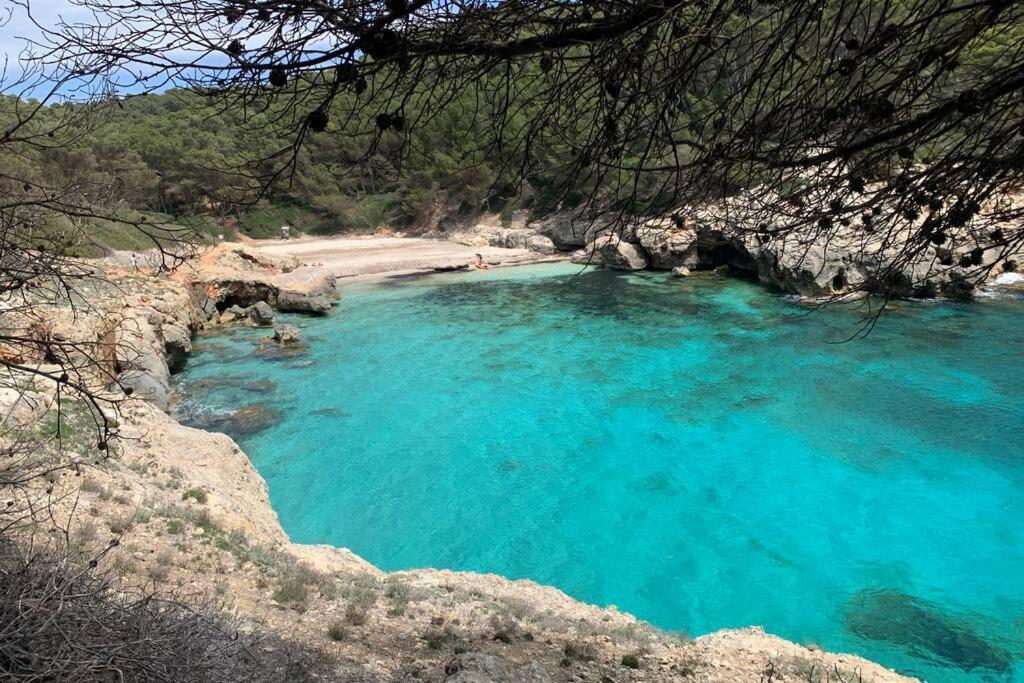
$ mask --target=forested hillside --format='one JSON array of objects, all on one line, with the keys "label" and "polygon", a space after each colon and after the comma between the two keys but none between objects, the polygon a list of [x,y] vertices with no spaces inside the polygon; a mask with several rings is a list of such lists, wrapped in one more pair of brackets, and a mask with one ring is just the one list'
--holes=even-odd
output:
[{"label": "forested hillside", "polygon": [[[853,69],[861,69],[859,89],[887,93],[887,97],[849,93],[830,102],[809,102],[796,114],[814,123],[773,129],[775,112],[755,114],[744,107],[767,107],[739,92],[743,74],[729,70],[727,53],[709,55],[684,92],[667,92],[651,104],[634,106],[682,138],[655,154],[646,140],[617,118],[599,114],[643,83],[629,69],[642,67],[648,75],[661,69],[656,42],[686,31],[681,18],[660,26],[597,85],[570,93],[573,112],[597,112],[589,118],[551,107],[551,88],[565,86],[583,47],[531,58],[511,71],[492,66],[470,90],[452,87],[442,106],[417,106],[417,102],[433,102],[449,84],[423,79],[402,95],[393,83],[408,78],[408,64],[364,56],[349,76],[333,71],[298,76],[278,69],[233,102],[230,87],[214,91],[212,99],[187,89],[108,99],[101,105],[53,105],[33,119],[32,126],[48,131],[61,116],[70,121],[42,152],[19,154],[17,144],[3,145],[6,189],[17,194],[24,178],[43,186],[87,186],[96,206],[198,229],[206,236],[238,229],[252,236],[270,236],[284,223],[306,233],[371,232],[381,227],[434,229],[484,210],[507,215],[520,207],[542,213],[587,199],[593,208],[630,208],[639,197],[645,211],[664,209],[698,184],[720,194],[770,180],[784,193],[805,191],[765,176],[766,169],[727,157],[722,164],[700,161],[759,136],[788,144],[789,135],[804,145],[897,122],[921,107],[919,94],[903,94],[890,69],[878,66],[864,43],[888,46],[895,40],[883,29],[901,21],[914,29],[914,45],[941,44],[954,30],[954,17],[927,22],[895,2],[881,16],[891,21],[879,28],[861,16],[845,19],[837,8],[833,20],[843,25],[843,37],[806,39],[808,58],[822,60],[821,75],[839,94]],[[846,161],[855,176],[870,181],[914,161],[927,163],[952,154],[964,140],[979,140],[980,161],[1013,166],[1012,149],[1004,159],[990,153],[1003,130],[974,118],[976,90],[968,87],[1015,58],[1024,42],[1024,28],[1006,19],[958,39],[942,50],[920,50],[930,61],[922,68],[931,101],[953,100],[962,119],[911,147],[892,145],[878,153],[851,153]],[[722,20],[723,42],[739,53],[764,48],[757,41],[779,29],[771,11],[756,19],[739,10]],[[689,164],[706,165],[705,174],[671,185],[657,179],[665,167],[684,168]],[[111,223],[90,217],[98,241],[111,247],[131,247]],[[6,98],[0,107],[0,123],[7,130],[32,103]],[[344,84],[321,110],[305,97],[332,82]],[[766,81],[764,99],[785,99],[788,86]],[[369,113],[358,103],[370,101],[377,107]]]},{"label": "forested hillside", "polygon": [[[53,141],[43,153],[5,155],[9,175],[48,185],[71,182],[91,187],[95,199],[109,208],[200,228],[206,234],[239,228],[253,237],[275,235],[280,224],[290,224],[307,233],[369,232],[381,227],[435,227],[443,219],[485,210],[499,212],[534,206],[539,198],[533,187],[519,188],[501,181],[502,171],[487,155],[486,131],[466,129],[473,118],[459,103],[408,132],[395,130],[381,134],[372,155],[365,157],[365,133],[336,125],[307,139],[297,153],[291,173],[261,192],[262,184],[251,176],[261,169],[260,161],[288,147],[288,141],[263,132],[267,122],[207,107],[199,94],[178,88],[165,93],[113,100],[80,120],[74,106],[52,106],[31,124],[46,131],[62,116],[73,122],[63,129],[67,138]],[[115,247],[128,247],[114,227],[96,219],[97,238]],[[14,121],[13,110],[31,105],[8,98],[0,115]],[[531,184],[540,189],[556,180],[538,175]],[[556,161],[547,162],[554,175]]]}]

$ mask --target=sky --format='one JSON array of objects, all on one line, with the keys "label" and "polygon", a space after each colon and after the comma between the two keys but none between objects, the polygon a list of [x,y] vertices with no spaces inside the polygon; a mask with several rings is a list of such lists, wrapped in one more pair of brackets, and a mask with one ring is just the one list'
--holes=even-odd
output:
[{"label": "sky", "polygon": [[[0,54],[4,55],[10,64],[15,63],[25,46],[25,38],[38,38],[39,30],[31,21],[23,8],[10,0],[0,0],[0,18],[6,20],[0,28]],[[57,24],[60,18],[73,19],[87,16],[87,11],[74,5],[68,0],[31,0],[31,13],[40,24],[52,26]]]}]

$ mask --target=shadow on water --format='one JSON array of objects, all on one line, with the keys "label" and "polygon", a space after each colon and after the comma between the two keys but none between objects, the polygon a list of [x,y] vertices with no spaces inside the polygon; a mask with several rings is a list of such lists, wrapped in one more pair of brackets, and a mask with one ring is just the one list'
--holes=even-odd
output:
[{"label": "shadow on water", "polygon": [[985,669],[1000,673],[1009,673],[1014,661],[1012,653],[988,640],[966,619],[949,614],[933,603],[890,589],[864,589],[855,594],[848,604],[845,615],[845,625],[850,632],[864,639],[884,642],[897,646],[915,656],[930,659],[937,659],[966,671]]},{"label": "shadow on water", "polygon": [[[453,318],[476,316],[480,309],[499,309],[515,316],[513,324],[517,326],[529,323],[546,311],[567,309],[580,316],[633,320],[652,324],[652,318],[659,315],[675,318],[679,316],[698,315],[709,309],[698,297],[682,299],[679,287],[666,278],[662,281],[647,277],[643,278],[643,286],[623,286],[630,275],[608,270],[594,270],[571,276],[552,278],[545,282],[527,281],[497,281],[485,283],[478,281],[457,282],[432,288],[417,295],[422,305],[442,307]],[[669,291],[676,296],[664,296]]]}]

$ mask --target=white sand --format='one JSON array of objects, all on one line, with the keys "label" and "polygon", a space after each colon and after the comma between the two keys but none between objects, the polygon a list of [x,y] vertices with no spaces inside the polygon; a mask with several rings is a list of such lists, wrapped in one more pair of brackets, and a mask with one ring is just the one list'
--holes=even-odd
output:
[{"label": "white sand", "polygon": [[364,238],[335,238],[325,239],[303,238],[288,241],[272,240],[260,240],[247,243],[266,253],[281,256],[286,255],[295,257],[306,263],[327,267],[338,277],[350,277],[383,274],[426,272],[439,268],[447,268],[471,263],[479,252],[487,263],[504,266],[564,259],[521,249],[510,249],[486,246],[468,246],[449,241],[417,238],[368,237]]}]

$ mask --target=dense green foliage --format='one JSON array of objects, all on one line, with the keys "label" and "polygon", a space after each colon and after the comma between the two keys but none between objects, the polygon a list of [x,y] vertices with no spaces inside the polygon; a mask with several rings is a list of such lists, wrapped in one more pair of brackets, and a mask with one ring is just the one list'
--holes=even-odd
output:
[{"label": "dense green foliage", "polygon": [[[1018,104],[989,106],[984,115],[971,119],[987,75],[1016,62],[1024,32],[1010,14],[994,14],[972,29],[960,31],[964,12],[936,12],[929,2],[824,4],[819,15],[736,2],[733,12],[710,17],[701,5],[689,6],[608,48],[572,46],[503,63],[467,60],[458,72],[437,71],[433,82],[405,63],[362,57],[362,88],[336,88],[334,71],[281,75],[278,85],[216,86],[213,99],[185,89],[107,102],[101,115],[78,122],[41,154],[18,156],[5,148],[10,175],[53,186],[85,182],[96,205],[197,225],[205,236],[239,229],[254,237],[272,236],[286,223],[305,233],[372,232],[381,227],[444,229],[451,220],[484,211],[549,210],[588,201],[599,210],[671,211],[684,200],[730,193],[742,187],[771,186],[784,195],[796,195],[808,183],[780,169],[818,145],[851,146],[844,159],[850,174],[868,180],[886,177],[914,160],[990,161],[1000,149],[1006,121],[1019,116]],[[862,146],[859,138],[913,119],[962,98],[948,123]],[[99,240],[111,246],[136,247],[121,238],[116,227],[97,224]],[[719,37],[693,40],[695,27],[715,19]],[[42,127],[76,109],[54,106],[40,116]],[[793,23],[800,17],[830,28],[815,30]],[[831,180],[845,186],[846,170]],[[688,64],[685,80],[672,76]],[[792,68],[769,68],[793,59]]]},{"label": "dense green foliage", "polygon": [[[95,199],[109,208],[163,218],[176,223],[198,224],[206,235],[237,227],[253,237],[275,236],[280,225],[290,224],[307,233],[371,232],[382,226],[433,228],[449,216],[530,204],[530,197],[496,181],[502,173],[486,159],[484,131],[466,130],[472,116],[458,104],[405,133],[392,131],[381,135],[368,156],[370,134],[351,126],[342,131],[335,123],[325,132],[309,136],[299,150],[289,177],[272,184],[266,195],[260,194],[261,182],[253,177],[271,164],[263,160],[291,145],[285,136],[275,137],[267,115],[246,116],[214,110],[196,93],[176,89],[163,94],[127,98],[91,117],[81,136],[70,130],[66,138],[40,154],[18,156],[18,177],[49,185],[73,183],[89,187]],[[143,247],[106,223],[96,221],[97,239],[114,248]],[[55,106],[44,112],[35,125],[41,129],[51,127],[59,116],[66,116],[68,107]],[[208,226],[214,220],[222,227]]]}]

